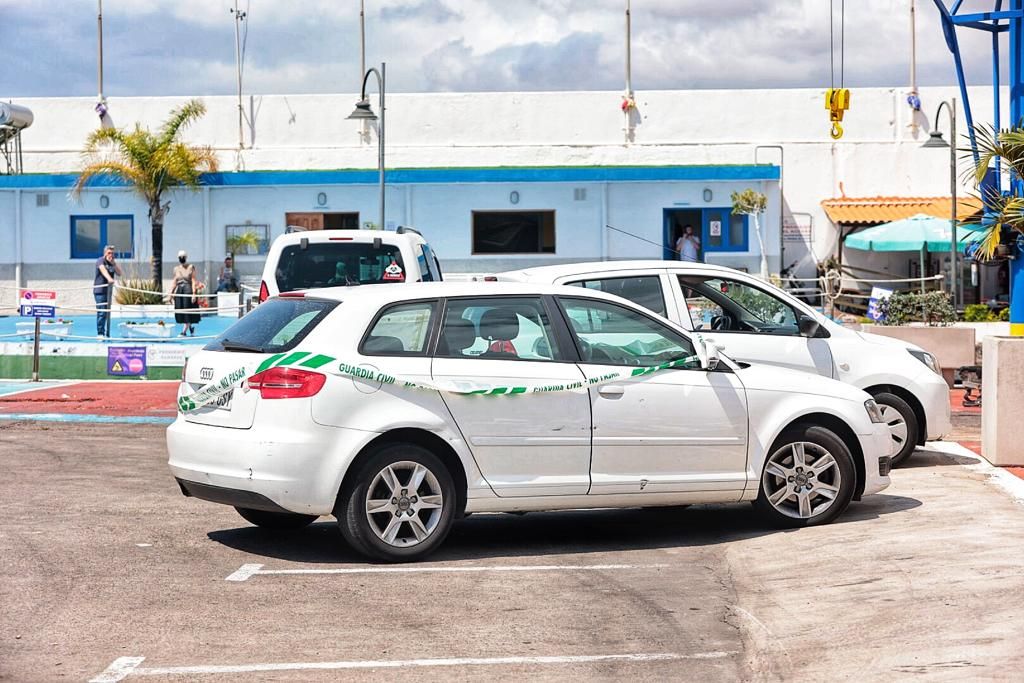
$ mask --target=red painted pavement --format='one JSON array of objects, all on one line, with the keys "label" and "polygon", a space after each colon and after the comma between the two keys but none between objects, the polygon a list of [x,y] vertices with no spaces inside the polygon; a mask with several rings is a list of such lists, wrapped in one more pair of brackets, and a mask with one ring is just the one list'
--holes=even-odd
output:
[{"label": "red painted pavement", "polygon": [[[961,389],[951,389],[949,394],[951,410],[955,413],[981,414],[982,410],[981,406],[973,407],[963,407],[962,402],[965,390]],[[978,395],[976,391],[974,395]]]},{"label": "red painted pavement", "polygon": [[175,399],[179,381],[109,381],[105,382],[83,382],[9,395],[0,395],[0,413],[53,413],[116,416],[172,416],[176,414]]}]

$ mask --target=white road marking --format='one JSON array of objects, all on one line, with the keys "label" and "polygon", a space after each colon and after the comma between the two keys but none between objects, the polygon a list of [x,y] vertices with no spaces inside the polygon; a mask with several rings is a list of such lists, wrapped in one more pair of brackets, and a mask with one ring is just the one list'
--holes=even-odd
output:
[{"label": "white road marking", "polygon": [[121,657],[100,675],[92,679],[89,683],[116,683],[129,676],[189,676],[284,671],[433,667],[574,664],[616,661],[637,662],[648,662],[719,659],[737,655],[738,651],[711,651],[688,654],[672,653],[640,653],[566,656],[525,656],[396,660],[312,662],[260,663],[249,664],[138,668],[138,664],[143,661],[144,657]]},{"label": "white road marking", "polygon": [[148,543],[136,543],[135,545],[138,547],[143,548],[148,547],[152,547],[152,544]]},{"label": "white road marking", "polygon": [[372,567],[317,569],[292,569],[264,570],[262,564],[244,564],[224,580],[237,582],[246,580],[256,575],[347,574],[389,574],[487,572],[541,572],[564,571],[601,571],[655,569],[668,568],[670,564],[643,564],[639,565],[621,564],[587,565],[522,565],[431,567]]},{"label": "white road marking", "polygon": [[117,659],[104,671],[90,680],[89,683],[116,683],[135,672],[138,666],[144,661],[145,657],[122,657]]}]

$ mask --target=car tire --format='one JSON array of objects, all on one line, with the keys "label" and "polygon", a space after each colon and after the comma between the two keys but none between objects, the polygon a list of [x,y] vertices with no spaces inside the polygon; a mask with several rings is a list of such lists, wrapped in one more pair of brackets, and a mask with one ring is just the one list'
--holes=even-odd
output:
[{"label": "car tire", "polygon": [[[365,460],[341,494],[335,512],[341,532],[352,548],[372,559],[388,562],[408,562],[421,560],[437,549],[446,537],[454,520],[457,502],[454,480],[444,463],[430,451],[418,445],[409,443],[394,443],[381,446]],[[419,484],[413,488],[413,477],[419,478]]]},{"label": "car tire", "polygon": [[835,433],[821,426],[799,425],[785,430],[774,443],[766,458],[760,479],[758,496],[753,506],[774,526],[791,528],[828,524],[844,511],[852,498],[856,483],[856,472],[850,449]]},{"label": "car tire", "polygon": [[285,512],[274,512],[241,507],[234,507],[239,515],[252,524],[266,530],[275,531],[286,531],[304,528],[318,519],[318,515],[309,515]]},{"label": "car tire", "polygon": [[882,410],[883,418],[892,435],[895,451],[891,459],[892,466],[896,466],[905,461],[913,453],[917,446],[920,432],[920,427],[917,416],[909,404],[899,396],[888,392],[881,392],[872,396]]}]

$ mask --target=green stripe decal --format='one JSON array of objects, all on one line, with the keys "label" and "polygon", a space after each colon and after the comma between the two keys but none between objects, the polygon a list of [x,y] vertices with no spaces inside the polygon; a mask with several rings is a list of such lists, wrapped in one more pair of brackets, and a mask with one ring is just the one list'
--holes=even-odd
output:
[{"label": "green stripe decal", "polygon": [[284,366],[292,364],[310,355],[310,352],[294,352],[289,355],[276,364],[276,366]]},{"label": "green stripe decal", "polygon": [[265,360],[259,365],[254,374],[257,374],[273,366],[276,361],[282,358],[286,354],[280,353],[271,356]]},{"label": "green stripe decal", "polygon": [[332,362],[336,360],[335,358],[320,354],[318,354],[308,359],[300,364],[301,367],[306,367],[315,369]]}]

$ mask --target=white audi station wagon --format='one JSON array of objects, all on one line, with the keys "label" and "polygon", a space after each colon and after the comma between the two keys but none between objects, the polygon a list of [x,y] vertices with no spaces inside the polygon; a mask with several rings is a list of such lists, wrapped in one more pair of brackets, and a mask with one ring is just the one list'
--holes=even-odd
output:
[{"label": "white audi station wagon", "polygon": [[179,391],[179,415],[167,432],[170,468],[184,495],[233,506],[249,522],[269,529],[301,528],[323,515],[335,515],[346,542],[366,556],[388,562],[420,559],[442,544],[453,522],[468,513],[752,502],[768,523],[784,526],[816,525],[834,520],[851,502],[888,486],[892,442],[877,405],[868,394],[846,384],[802,372],[732,362],[698,337],[630,302],[602,292],[538,284],[427,283],[326,289],[271,298],[189,359]]}]

